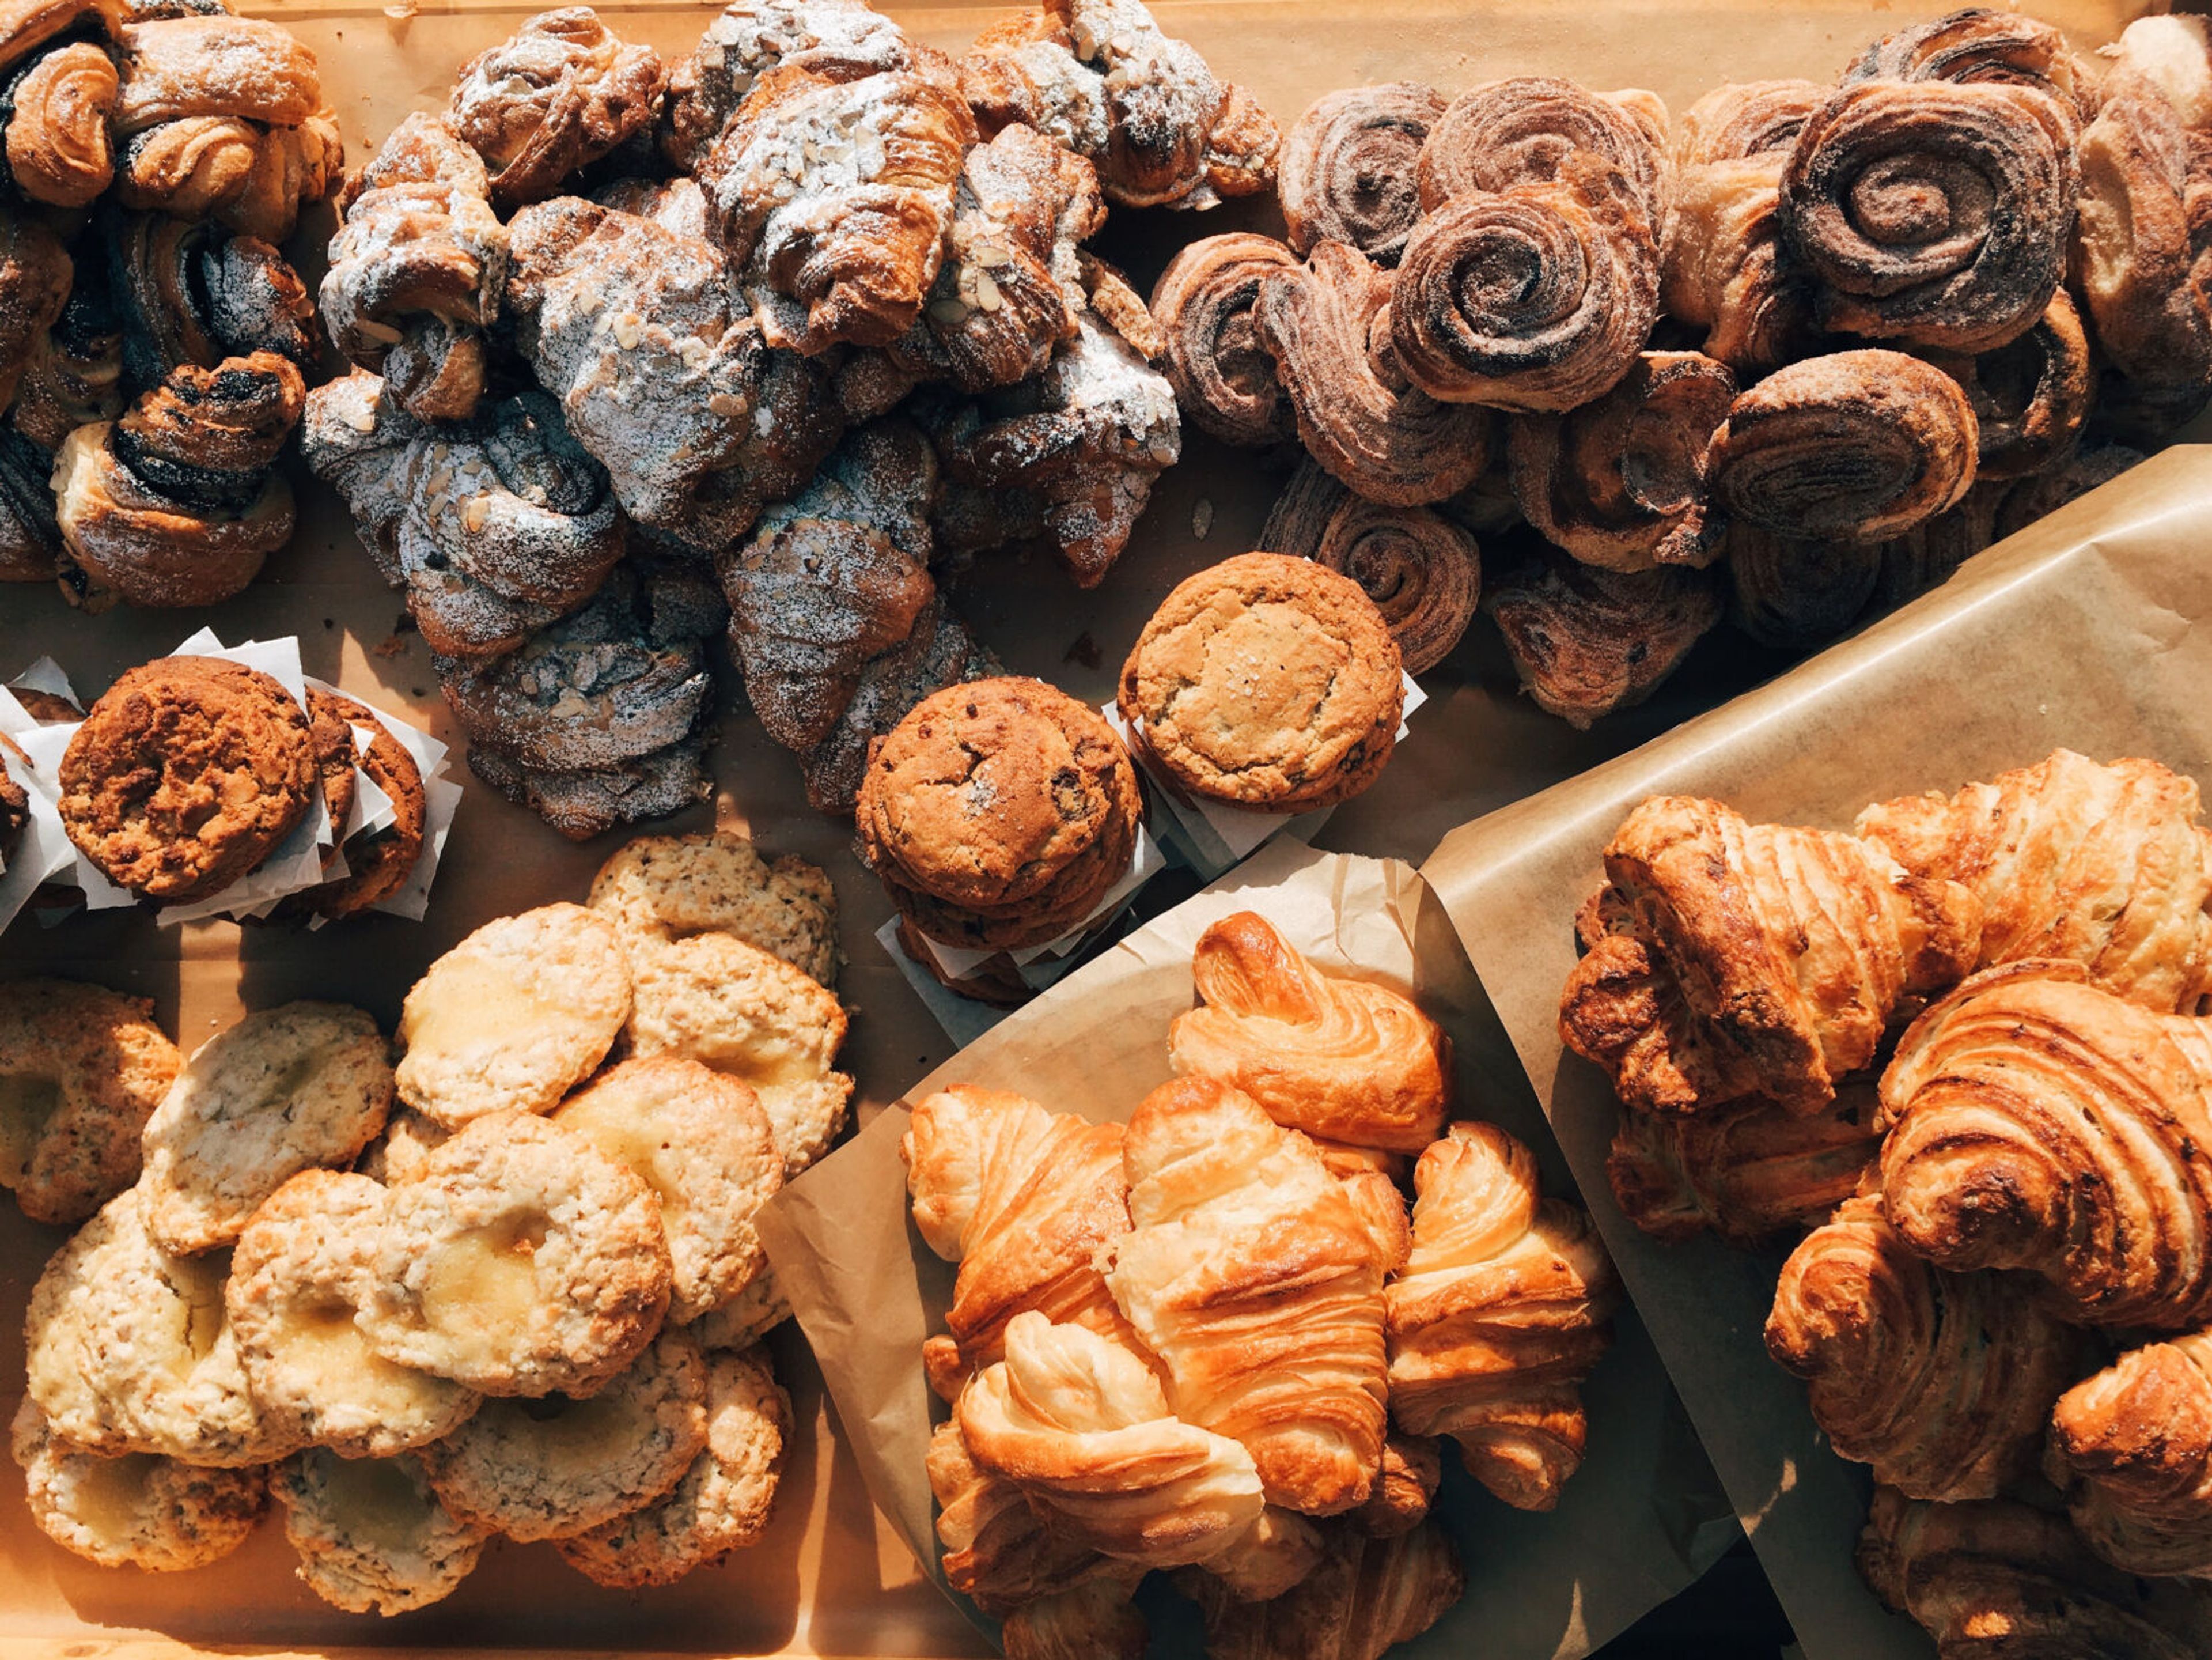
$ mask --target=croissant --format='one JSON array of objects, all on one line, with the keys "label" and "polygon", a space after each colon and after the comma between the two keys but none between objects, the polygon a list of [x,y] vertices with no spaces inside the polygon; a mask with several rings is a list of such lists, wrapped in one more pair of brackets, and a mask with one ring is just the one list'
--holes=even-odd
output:
[{"label": "croissant", "polygon": [[1174,1415],[1156,1376],[1135,1353],[1081,1326],[1055,1326],[1042,1313],[1026,1310],[1006,1325],[1005,1357],[980,1373],[963,1390],[954,1412],[977,1467],[1012,1482],[1043,1513],[1055,1536],[1148,1568],[1202,1561],[1231,1544],[1254,1524],[1263,1505],[1253,1456],[1235,1441]]},{"label": "croissant", "polygon": [[1480,408],[1440,403],[1409,382],[1382,326],[1392,307],[1393,278],[1350,246],[1325,241],[1316,247],[1304,268],[1287,268],[1262,277],[1253,323],[1291,404],[1299,440],[1316,461],[1353,491],[1370,500],[1403,507],[1440,502],[1470,486],[1485,471],[1491,456],[1491,417]]},{"label": "croissant", "polygon": [[1680,797],[1650,797],[1632,812],[1604,850],[1608,887],[1579,921],[1587,953],[1570,976],[1561,1001],[1560,1033],[1570,1049],[1607,1068],[1626,1104],[1652,1111],[1700,1111],[1747,1094],[1763,1094],[1797,1113],[1816,1112],[1834,1098],[1836,1080],[1870,1062],[1886,1028],[1911,997],[1954,983],[1970,969],[1979,936],[1978,906],[1971,891],[1956,883],[1909,874],[1873,842],[1821,830],[1749,823],[1723,803]]},{"label": "croissant", "polygon": [[1413,1436],[1394,1432],[1386,1438],[1382,1468],[1367,1502],[1344,1519],[1352,1527],[1376,1538],[1391,1538],[1414,1529],[1427,1517],[1442,1481],[1441,1444],[1434,1438]]},{"label": "croissant", "polygon": [[1303,256],[1324,240],[1352,246],[1379,265],[1395,265],[1422,207],[1417,167],[1426,139],[1447,111],[1446,102],[1433,88],[1414,82],[1398,82],[1329,92],[1311,104],[1286,138],[1279,161],[1278,191],[1291,246]]},{"label": "croissant", "polygon": [[1455,198],[1473,192],[1499,193],[1521,185],[1576,178],[1584,189],[1633,204],[1634,215],[1656,239],[1668,217],[1671,185],[1664,146],[1668,122],[1663,105],[1651,94],[1635,90],[1599,94],[1563,79],[1529,76],[1500,80],[1474,87],[1456,97],[1432,127],[1418,158],[1417,179],[1421,210],[1432,214]]},{"label": "croissant", "polygon": [[1644,700],[1679,666],[1693,645],[1721,620],[1722,601],[1715,574],[1678,565],[1631,573],[1604,570],[1548,549],[1492,578],[1481,603],[1496,622],[1522,687],[1540,707],[1583,730],[1606,714]]},{"label": "croissant", "polygon": [[933,1384],[951,1400],[969,1376],[1003,1357],[1006,1326],[1018,1313],[1039,1311],[1056,1325],[1082,1325],[1128,1345],[1129,1336],[1093,1259],[1129,1227],[1121,1125],[1090,1123],[1073,1115],[1054,1114],[1018,1096],[961,1085],[918,1103],[902,1144],[915,1222],[934,1250],[960,1266],[947,1321],[955,1354],[931,1354]]},{"label": "croissant", "polygon": [[8,172],[23,194],[33,201],[67,208],[85,207],[109,186],[115,171],[108,125],[118,97],[119,83],[114,62],[96,45],[76,41],[44,54],[17,78],[9,91],[4,138]]},{"label": "croissant", "polygon": [[1150,308],[1166,344],[1166,371],[1184,417],[1224,443],[1251,447],[1265,447],[1293,436],[1295,417],[1274,364],[1258,337],[1255,313],[1264,276],[1271,271],[1297,267],[1297,258],[1279,241],[1248,233],[1230,233],[1191,241],[1176,253],[1153,289]]},{"label": "croissant", "polygon": [[1210,1575],[1185,1572],[1176,1581],[1197,1602],[1206,1624],[1206,1652],[1210,1660],[1376,1660],[1391,1647],[1421,1635],[1464,1595],[1467,1580],[1456,1549],[1443,1529],[1431,1521],[1394,1537],[1376,1538],[1341,1525],[1328,1532],[1326,1553],[1315,1570],[1292,1590],[1268,1602],[1243,1601]]},{"label": "croissant", "polygon": [[133,392],[149,390],[184,364],[211,370],[225,358],[270,351],[307,371],[316,362],[319,346],[307,329],[314,308],[303,283],[276,248],[260,240],[209,222],[189,223],[157,213],[121,215],[108,224],[109,291],[123,330],[124,384]]},{"label": "croissant", "polygon": [[55,235],[39,222],[12,214],[0,215],[0,409],[13,401],[20,379],[33,356],[41,337],[60,318],[72,288],[73,268],[70,258]]},{"label": "croissant", "polygon": [[1835,1100],[1814,1116],[1799,1115],[1756,1098],[1690,1116],[1626,1110],[1606,1164],[1611,1190],[1622,1213],[1645,1232],[1670,1243],[1711,1231],[1730,1244],[1748,1248],[1777,1233],[1820,1225],[1856,1190],[1880,1153],[1881,1138],[1875,1128],[1877,1103],[1872,1081],[1839,1083]]},{"label": "croissant", "polygon": [[1181,1078],[1151,1092],[1131,1116],[1125,1145],[1132,1230],[1112,1246],[1105,1281],[1116,1304],[1155,1358],[1178,1416],[1238,1441],[1249,1450],[1270,1501],[1309,1514],[1334,1514],[1364,1502],[1379,1467],[1385,1421],[1381,1250],[1359,1209],[1304,1138],[1276,1127],[1256,1103],[1235,1088],[1207,1078]]},{"label": "croissant", "polygon": [[2073,1488],[2070,1510],[2076,1529],[2100,1557],[2125,1572],[2160,1577],[2212,1575],[2212,1335],[2200,1331],[2130,1349],[2113,1364],[2061,1395],[2051,1416],[2051,1473]]},{"label": "croissant", "polygon": [[970,1454],[957,1419],[938,1424],[929,1443],[925,1468],[939,1508],[937,1530],[946,1581],[988,1614],[1003,1618],[1021,1605],[1066,1590],[1109,1570],[1109,1561],[1089,1548],[1055,1535],[1014,1483],[981,1468]]},{"label": "croissant", "polygon": [[503,210],[552,195],[565,179],[653,124],[664,76],[659,58],[651,47],[618,40],[587,6],[537,14],[507,40],[472,57],[460,70],[448,107],[454,131],[491,168],[489,190],[493,202]]},{"label": "croissant", "polygon": [[2057,28],[2020,13],[1977,6],[1897,32],[1873,43],[1842,77],[1845,85],[1872,80],[1983,82],[2016,85],[2043,91],[2086,119],[2094,112],[2094,89]]},{"label": "croissant", "polygon": [[1882,1187],[1888,1219],[1915,1250],[1947,1269],[2021,1268],[2045,1276],[2054,1307],[2078,1323],[2185,1330],[2212,1316],[2212,1162],[2211,1049],[2197,1017],[2154,1013],[2092,984],[2078,964],[2027,961],[1984,971],[1931,1006],[1907,1030],[1882,1080]]}]

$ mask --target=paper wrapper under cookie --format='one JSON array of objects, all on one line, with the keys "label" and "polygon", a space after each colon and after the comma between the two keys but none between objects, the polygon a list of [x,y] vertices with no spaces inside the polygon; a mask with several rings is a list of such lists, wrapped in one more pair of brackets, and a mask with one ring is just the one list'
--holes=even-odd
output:
[{"label": "paper wrapper under cookie", "polygon": [[1557,1031],[1559,992],[1575,959],[1573,915],[1600,879],[1601,848],[1634,804],[1654,793],[1715,796],[1756,819],[1845,829],[1868,803],[1986,777],[2067,746],[2100,760],[2144,755],[2212,785],[2212,632],[2191,619],[2212,616],[2212,446],[2174,447],[1972,561],[1942,589],[1765,686],[1615,761],[1455,830],[1423,868],[1458,928],[1720,1474],[1811,1660],[1923,1660],[1932,1649],[1916,1627],[1886,1614],[1858,1582],[1850,1559],[1870,1487],[1863,1469],[1836,1459],[1810,1420],[1802,1385],[1767,1359],[1760,1336],[1783,1252],[1735,1252],[1710,1239],[1662,1247],[1630,1225],[1610,1201],[1603,1168],[1618,1110],[1604,1073],[1563,1050]]},{"label": "paper wrapper under cookie", "polygon": [[[960,1080],[1025,1091],[1053,1109],[1119,1120],[1168,1075],[1167,1023],[1194,1002],[1189,963],[1197,938],[1211,922],[1238,909],[1258,909],[1325,969],[1367,974],[1412,989],[1454,1037],[1463,1112],[1502,1122],[1544,1152],[1553,1189],[1565,1191],[1563,1171],[1440,906],[1407,864],[1319,852],[1288,841],[1272,845],[1220,882],[1139,930],[998,1026],[914,1087],[909,1101]],[[1689,1583],[1736,1533],[1700,1453],[1685,1433],[1648,1341],[1630,1313],[1589,1388],[1589,1455],[1553,1513],[1513,1512],[1466,1480],[1452,1454],[1439,1512],[1458,1537],[1470,1578],[1468,1596],[1407,1654],[1481,1653],[1493,1660],[1573,1660]],[[878,1116],[860,1136],[772,1201],[759,1223],[780,1282],[796,1309],[874,1499],[933,1573],[939,1560],[923,1458],[934,1411],[919,1362],[924,1335],[941,1329],[954,1271],[929,1251],[908,1223],[899,1143],[908,1116],[902,1106]]]}]

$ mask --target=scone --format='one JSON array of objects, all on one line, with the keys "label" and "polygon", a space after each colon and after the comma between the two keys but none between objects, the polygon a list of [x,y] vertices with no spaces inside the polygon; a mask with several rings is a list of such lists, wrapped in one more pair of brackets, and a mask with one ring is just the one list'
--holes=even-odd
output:
[{"label": "scone", "polygon": [[347,1005],[301,1001],[249,1013],[194,1051],[145,1128],[143,1187],[149,1228],[162,1249],[185,1255],[230,1243],[261,1202],[299,1171],[349,1163],[381,1128],[393,1098],[393,1077],[386,1040],[369,1013]]},{"label": "scone", "polygon": [[746,1348],[793,1315],[793,1310],[779,1289],[772,1265],[763,1259],[763,1270],[734,1298],[708,1311],[686,1328],[704,1349],[711,1353]]},{"label": "scone", "polygon": [[355,1164],[355,1170],[388,1188],[414,1179],[423,1172],[429,1154],[450,1138],[453,1134],[410,1108],[398,1107],[388,1116],[383,1131],[365,1147]]},{"label": "scone", "polygon": [[13,1189],[23,1213],[33,1221],[74,1225],[135,1182],[141,1167],[141,1132],[183,1064],[178,1049],[152,1021],[150,1000],[124,995],[98,986],[57,980],[24,979],[0,985],[0,1185]]},{"label": "scone", "polygon": [[117,885],[164,902],[184,902],[215,894],[252,870],[287,836],[309,810],[315,775],[308,715],[278,681],[225,660],[173,656],[128,671],[96,702],[69,743],[60,765],[60,813],[71,842],[94,866]]},{"label": "scone", "polygon": [[298,1576],[322,1600],[348,1612],[390,1615],[435,1602],[451,1593],[475,1567],[489,1535],[486,1529],[453,1517],[437,1498],[417,1457],[407,1453],[387,1458],[348,1460],[320,1448],[308,1450],[276,1467],[270,1475],[269,1488],[284,1511],[284,1533],[299,1557]]},{"label": "scone", "polygon": [[1163,771],[1190,794],[1270,812],[1304,812],[1346,800],[1371,784],[1392,751],[1402,713],[1403,687],[1400,652],[1380,611],[1355,582],[1311,561],[1271,553],[1247,553],[1198,574],[1174,589],[1150,619],[1122,668],[1118,695],[1119,711]]},{"label": "scone", "polygon": [[105,1566],[133,1566],[150,1572],[183,1571],[204,1566],[231,1553],[251,1534],[267,1505],[266,1468],[259,1464],[229,1469],[197,1467],[167,1457],[142,1453],[98,1456],[54,1435],[36,1402],[26,1398],[14,1417],[10,1451],[24,1475],[32,1519],[49,1538],[81,1557]]},{"label": "scone", "polygon": [[713,1357],[708,1377],[706,1445],[667,1496],[622,1517],[556,1542],[563,1559],[599,1584],[620,1589],[667,1584],[757,1541],[768,1523],[793,1432],[789,1398],[775,1381],[766,1351],[757,1348]]},{"label": "scone", "polygon": [[588,1395],[629,1365],[659,1329],[669,1299],[672,1269],[655,1196],[640,1178],[580,1136],[528,1114],[505,1111],[477,1118],[430,1154],[417,1178],[389,1189],[368,1292],[356,1322],[375,1351],[388,1359],[496,1395]]},{"label": "scone", "polygon": [[671,1053],[690,1058],[750,1085],[769,1120],[788,1180],[826,1152],[843,1122],[854,1081],[832,1066],[847,1031],[847,1016],[834,994],[786,962],[726,934],[704,933],[673,942],[634,941],[635,1003],[628,1033],[632,1052],[642,1057]]},{"label": "scone", "polygon": [[602,865],[592,885],[587,903],[612,918],[626,933],[668,940],[708,931],[728,933],[790,963],[826,987],[835,983],[837,964],[835,892],[824,871],[792,855],[765,860],[749,839],[716,831],[678,836],[641,836],[627,843]]},{"label": "scone", "polygon": [[459,1128],[487,1112],[546,1110],[600,1064],[631,1012],[630,972],[615,927],[599,913],[563,902],[486,923],[436,960],[407,994],[398,1031],[404,1052],[397,1069],[398,1094],[410,1106],[445,1128]]}]

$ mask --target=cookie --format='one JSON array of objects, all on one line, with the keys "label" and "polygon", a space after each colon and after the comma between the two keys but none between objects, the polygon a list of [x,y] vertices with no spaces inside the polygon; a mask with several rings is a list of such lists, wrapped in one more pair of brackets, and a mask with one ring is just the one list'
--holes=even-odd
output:
[{"label": "cookie", "polygon": [[409,1108],[396,1108],[387,1118],[383,1131],[366,1146],[356,1162],[355,1170],[387,1188],[416,1179],[426,1166],[429,1153],[449,1139],[453,1134]]},{"label": "cookie", "polygon": [[560,1397],[541,1402],[492,1402],[451,1436],[420,1453],[432,1485],[450,1513],[521,1541],[557,1538],[609,1522],[663,1497],[681,1480],[707,1442],[707,1365],[696,1342],[679,1331],[665,1331],[626,1370],[586,1401]]},{"label": "cookie", "polygon": [[599,914],[565,902],[494,921],[472,933],[436,961],[407,994],[398,1034],[405,1052],[397,1069],[398,1093],[409,1105],[449,1130],[492,1111],[545,1111],[599,1067],[631,1012],[630,973],[615,926]]},{"label": "cookie", "polygon": [[10,1187],[25,1214],[36,1222],[69,1225],[81,1222],[136,1181],[141,1165],[141,1132],[183,1064],[178,1049],[153,1022],[151,1000],[114,993],[99,986],[57,980],[26,979],[0,984],[0,1186]]},{"label": "cookie", "polygon": [[96,702],[69,742],[59,768],[60,813],[70,838],[82,855],[115,884],[166,903],[185,902],[215,894],[252,870],[289,834],[308,810],[315,776],[308,716],[279,682],[254,670],[222,660],[176,656],[131,670]]},{"label": "cookie", "polygon": [[452,1515],[438,1499],[417,1456],[404,1453],[392,1457],[349,1460],[319,1448],[307,1450],[276,1466],[270,1473],[269,1488],[283,1509],[285,1535],[299,1557],[297,1575],[322,1600],[348,1612],[391,1615],[436,1602],[452,1592],[476,1566],[489,1533]]},{"label": "cookie", "polygon": [[231,1553],[251,1534],[267,1505],[266,1468],[209,1468],[143,1453],[103,1458],[55,1436],[35,1401],[23,1401],[11,1427],[11,1452],[24,1474],[30,1514],[43,1533],[73,1554],[104,1566],[134,1566],[152,1572],[199,1568]]},{"label": "cookie", "polygon": [[[356,748],[347,712],[339,695],[310,684],[307,688],[307,701],[315,773],[334,833],[343,827],[352,811],[356,788]],[[324,855],[326,870],[337,850],[334,847]]]},{"label": "cookie", "polygon": [[143,1176],[149,1228],[163,1250],[186,1255],[232,1243],[263,1201],[301,1170],[349,1163],[382,1127],[393,1097],[393,1077],[386,1040],[367,1012],[342,1004],[301,1001],[252,1012],[204,1044],[191,1056],[145,1127]]},{"label": "cookie", "polygon": [[71,723],[82,720],[86,711],[67,695],[15,685],[8,689],[34,721],[42,726]]},{"label": "cookie", "polygon": [[922,933],[911,918],[901,914],[896,935],[900,947],[909,959],[956,994],[998,1007],[1013,1009],[1031,1000],[1037,992],[1021,977],[1019,969],[1010,956],[999,952],[975,964],[965,975],[955,974],[945,967],[930,950]]},{"label": "cookie", "polygon": [[707,1311],[685,1328],[705,1351],[713,1352],[745,1348],[793,1315],[793,1310],[780,1291],[772,1265],[763,1261],[762,1271],[733,1298]]},{"label": "cookie", "polygon": [[623,1517],[556,1541],[561,1556],[603,1587],[626,1589],[672,1583],[686,1573],[756,1542],[766,1529],[793,1432],[790,1400],[775,1379],[766,1352],[757,1347],[712,1359],[708,1378],[706,1445],[668,1495]]},{"label": "cookie", "polygon": [[20,747],[3,733],[0,733],[0,871],[15,860],[32,818],[31,796],[28,788],[18,780],[8,763],[11,757],[17,764],[27,767],[27,758]]},{"label": "cookie", "polygon": [[834,994],[789,964],[727,934],[703,933],[672,942],[632,939],[635,1002],[628,1032],[633,1053],[643,1056],[675,1053],[750,1084],[769,1119],[787,1181],[825,1152],[843,1122],[854,1081],[832,1066],[845,1034],[848,1018]]},{"label": "cookie", "polygon": [[312,1169],[292,1177],[256,1210],[236,1243],[225,1293],[226,1313],[252,1395],[263,1413],[290,1418],[301,1440],[325,1446],[348,1458],[382,1458],[420,1446],[449,1432],[477,1408],[478,1396],[456,1383],[390,1362],[372,1348],[354,1322],[368,1293],[386,1205],[386,1190],[367,1177]]},{"label": "cookie", "polygon": [[681,1055],[666,1054],[627,1060],[605,1072],[556,1110],[550,1121],[580,1134],[642,1178],[658,1198],[673,1269],[668,1320],[684,1323],[732,1298],[763,1271],[766,1260],[750,1218],[782,1184],[782,1164],[768,1118],[750,1086]]},{"label": "cookie", "polygon": [[[326,708],[339,716],[347,735],[348,812],[354,777],[364,772],[393,804],[394,824],[347,840],[340,849],[347,873],[285,898],[276,914],[285,916],[319,915],[335,921],[370,908],[404,887],[422,851],[427,822],[427,794],[414,757],[374,710],[344,696],[310,687],[310,698],[319,722]],[[332,823],[342,833],[346,819],[335,798],[330,798]],[[356,727],[369,734],[365,750],[355,744]]]},{"label": "cookie", "polygon": [[1366,788],[1390,756],[1402,711],[1403,687],[1400,652],[1380,611],[1355,582],[1312,561],[1270,553],[1247,553],[1198,574],[1173,590],[1148,622],[1123,666],[1118,694],[1119,711],[1169,776],[1191,794],[1272,812],[1302,812],[1342,801]]},{"label": "cookie", "polygon": [[252,1396],[224,1310],[227,1251],[181,1256],[161,1250],[147,1229],[143,1194],[134,1188],[108,1203],[52,1256],[33,1288],[24,1321],[28,1389],[57,1435],[95,1454],[153,1453],[197,1464],[231,1467],[270,1462],[296,1450],[301,1441],[289,1420],[261,1411]]},{"label": "cookie", "polygon": [[[970,951],[1012,952],[1049,942],[1078,931],[1096,910],[1110,885],[1078,887],[1013,906],[986,909],[959,906],[938,898],[889,873],[881,876],[884,890],[903,920],[933,939]],[[1125,871],[1134,844],[1133,828],[1121,850],[1121,869],[1109,873],[1115,879]]]},{"label": "cookie", "polygon": [[432,1372],[491,1395],[586,1395],[628,1365],[659,1329],[669,1299],[672,1269],[655,1196],[638,1177],[577,1134],[526,1113],[507,1112],[480,1116],[430,1154],[417,1178],[388,1190],[369,1292],[356,1322],[377,1353],[398,1365]]},{"label": "cookie", "polygon": [[835,894],[829,878],[820,868],[789,854],[769,862],[744,836],[718,832],[677,836],[642,836],[626,843],[601,866],[592,885],[588,904],[612,918],[626,932],[667,940],[708,931],[728,933],[792,964],[826,987],[834,983],[837,965]]}]

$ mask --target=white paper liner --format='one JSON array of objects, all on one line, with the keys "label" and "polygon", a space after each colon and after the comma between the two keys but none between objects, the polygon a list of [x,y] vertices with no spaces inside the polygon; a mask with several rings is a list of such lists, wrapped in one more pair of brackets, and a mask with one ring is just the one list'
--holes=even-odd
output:
[{"label": "white paper liner", "polygon": [[17,690],[38,691],[62,697],[79,707],[82,707],[67,675],[53,658],[49,655],[40,657],[12,679],[8,685]]},{"label": "white paper liner", "polygon": [[[75,855],[47,783],[28,763],[0,748],[0,766],[26,793],[28,816],[14,855],[0,871],[0,930],[9,924],[43,882],[68,866]],[[38,724],[9,690],[0,687],[0,732],[20,745],[25,733],[38,730]]]},{"label": "white paper liner", "polygon": [[355,789],[347,820],[339,831],[340,846],[360,836],[392,827],[397,821],[397,806],[358,759],[367,755],[374,739],[371,729],[355,722],[351,724],[357,760]]},{"label": "white paper liner", "polygon": [[876,933],[875,939],[901,975],[939,1025],[957,1045],[963,1048],[993,1028],[1011,1012],[962,996],[940,982],[928,970],[908,957],[898,939],[899,917],[894,913]]},{"label": "white paper liner", "polygon": [[383,721],[386,728],[413,757],[426,794],[423,845],[407,880],[398,890],[367,909],[421,921],[426,914],[430,891],[463,791],[460,786],[445,776],[449,762],[449,747],[424,731],[395,720]]}]

